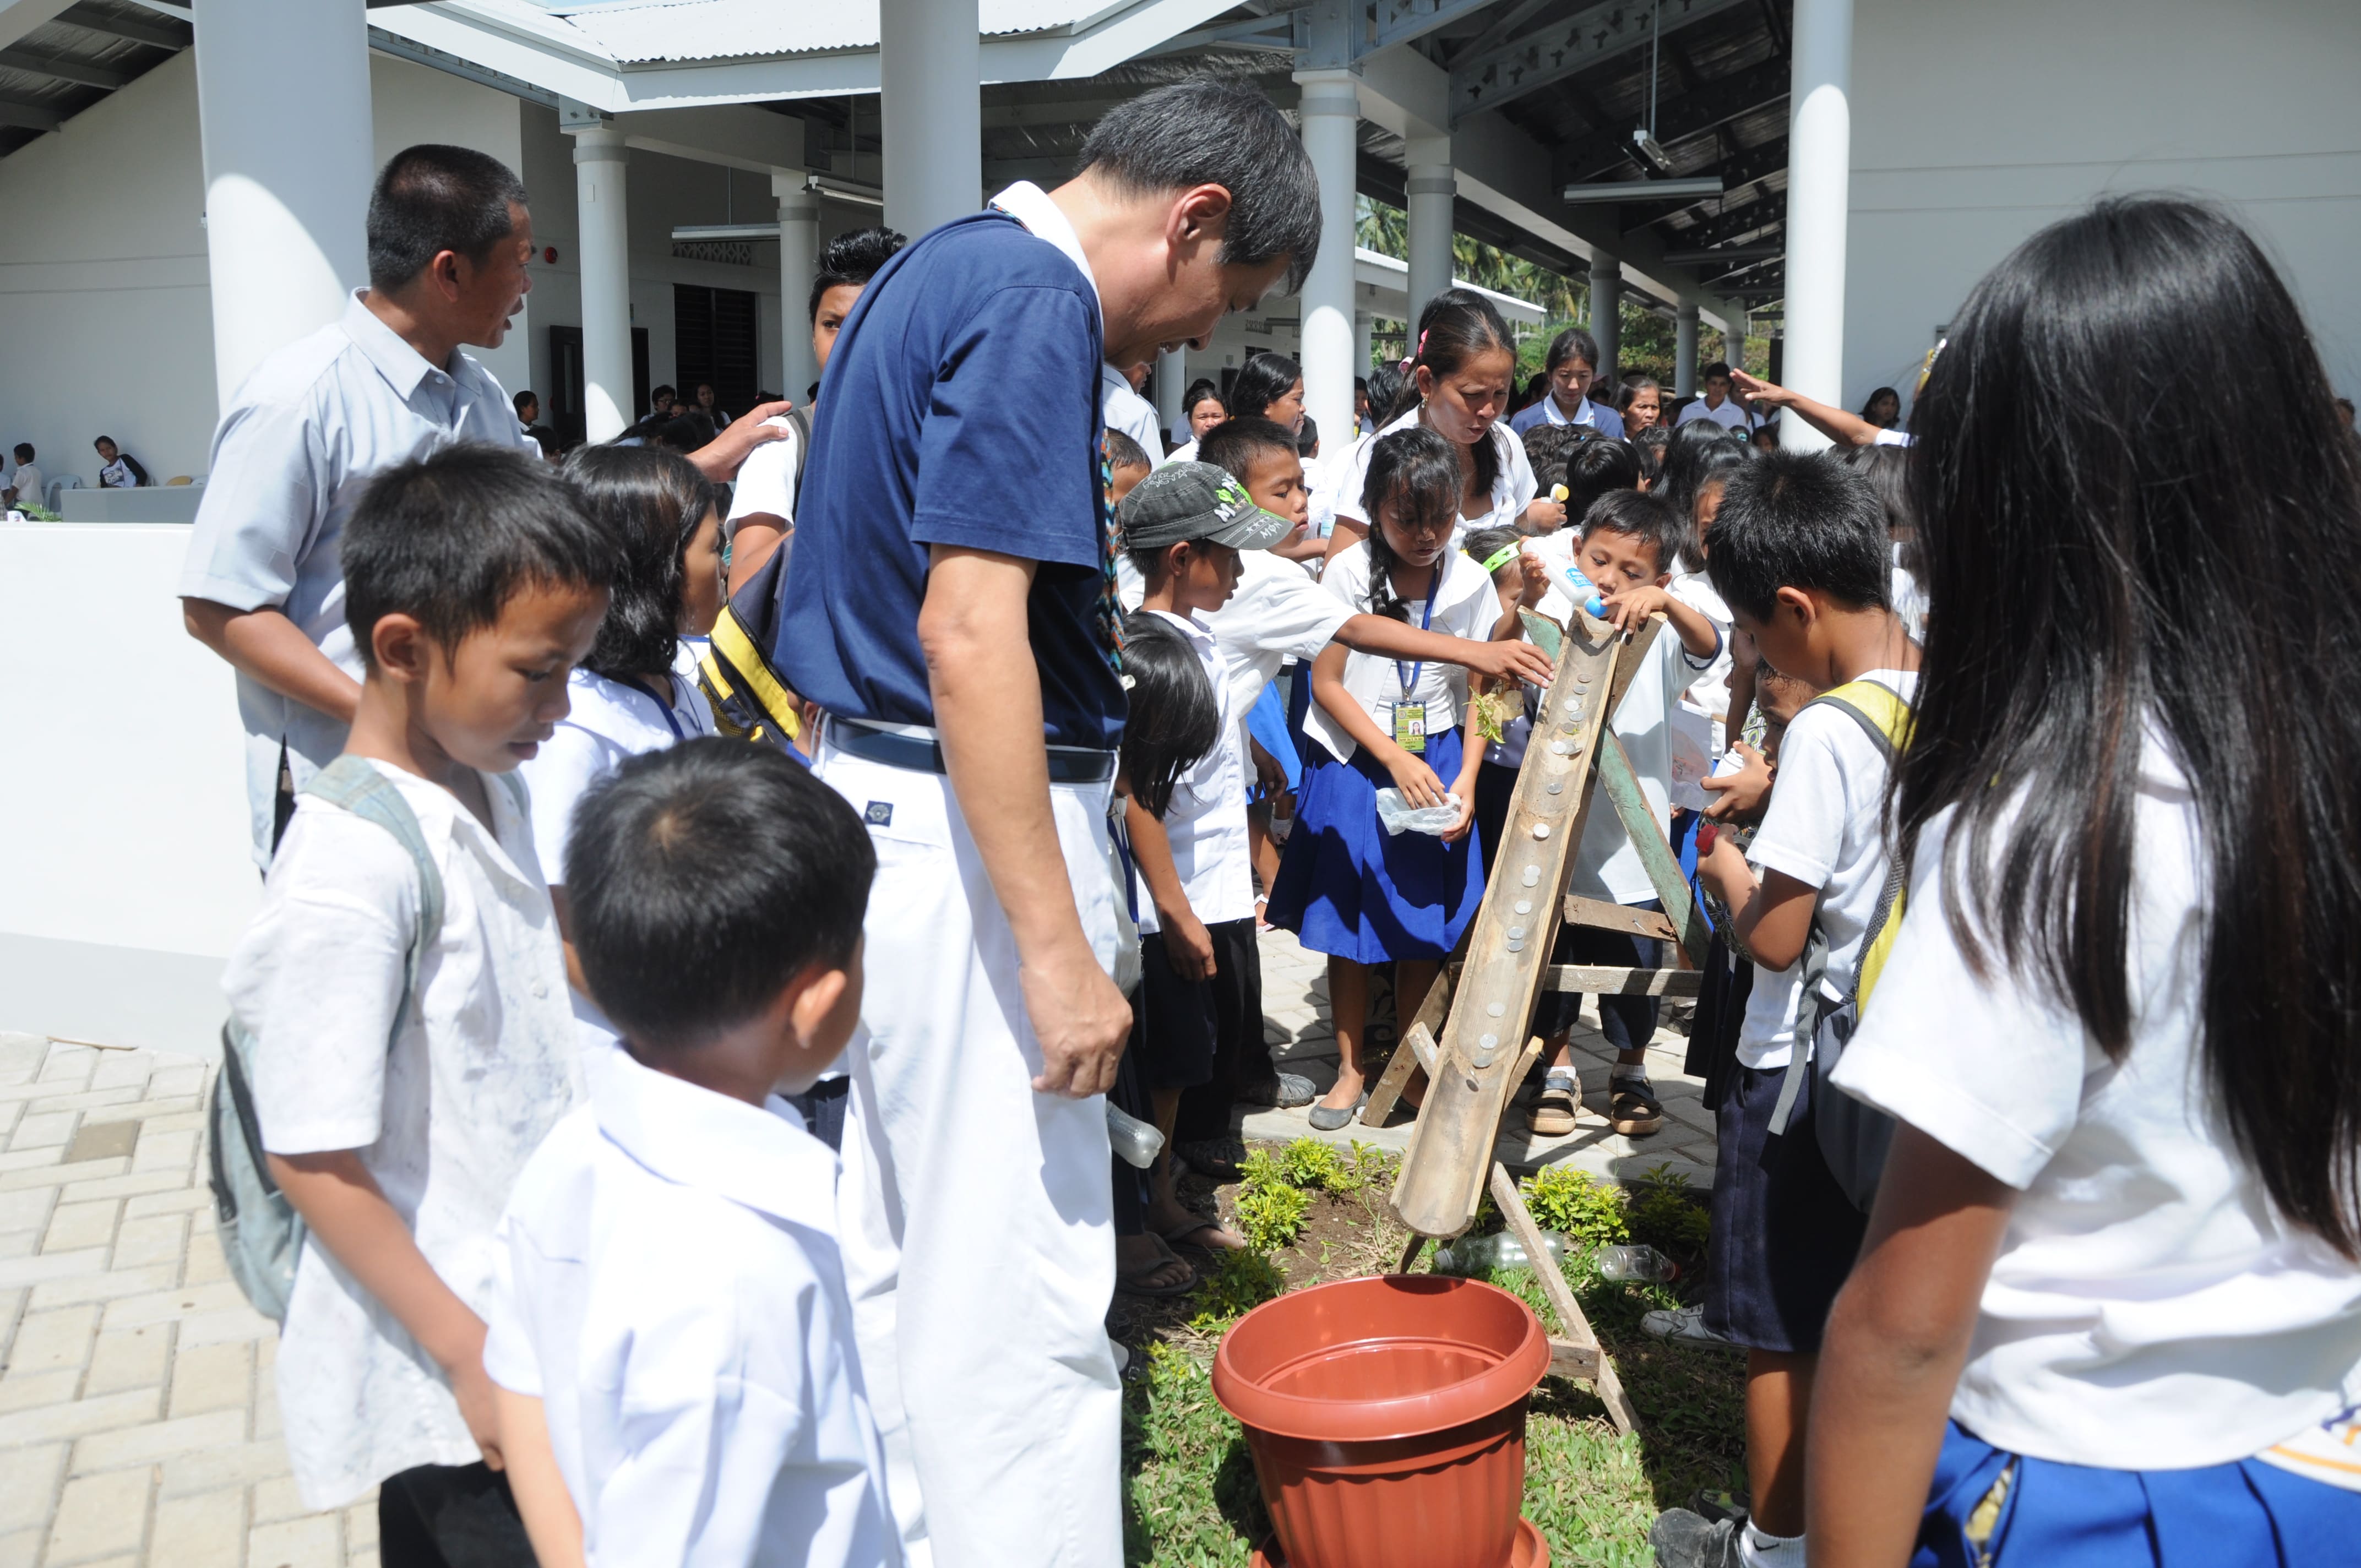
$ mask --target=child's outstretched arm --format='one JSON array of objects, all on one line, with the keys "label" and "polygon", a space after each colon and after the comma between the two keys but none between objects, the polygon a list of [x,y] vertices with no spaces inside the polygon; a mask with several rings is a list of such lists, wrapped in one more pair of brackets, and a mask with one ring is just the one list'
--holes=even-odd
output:
[{"label": "child's outstretched arm", "polygon": [[1539,648],[1521,641],[1521,622],[1513,616],[1507,617],[1509,636],[1480,641],[1411,627],[1389,618],[1363,613],[1353,616],[1334,633],[1334,641],[1352,651],[1383,655],[1406,661],[1418,660],[1454,664],[1497,680],[1516,680],[1546,686],[1555,673],[1550,660]]},{"label": "child's outstretched arm", "polygon": [[1692,661],[1709,662],[1721,651],[1720,630],[1707,614],[1660,587],[1644,585],[1626,589],[1605,598],[1607,619],[1620,631],[1627,631],[1654,613],[1663,612]]},{"label": "child's outstretched arm", "polygon": [[2000,1180],[1905,1123],[1898,1124],[1859,1260],[1833,1305],[1814,1382],[1806,1465],[1808,1530],[1814,1568],[1894,1568],[1910,1559],[1944,1434],[1947,1411],[1975,1329],[1982,1294],[2008,1222],[2015,1193]]},{"label": "child's outstretched arm", "polygon": [[1314,661],[1312,668],[1312,696],[1323,710],[1359,746],[1368,751],[1388,771],[1407,801],[1415,807],[1441,805],[1446,788],[1422,758],[1401,749],[1367,714],[1342,684],[1347,652],[1341,643],[1332,642]]},{"label": "child's outstretched arm", "polygon": [[1461,771],[1451,790],[1459,799],[1459,816],[1452,828],[1440,836],[1443,842],[1455,842],[1466,835],[1473,827],[1477,784],[1487,749],[1487,742],[1479,726],[1473,698],[1465,704],[1462,724],[1463,755]]},{"label": "child's outstretched arm", "polygon": [[445,1283],[422,1254],[410,1230],[353,1150],[267,1157],[270,1174],[317,1239],[365,1289],[383,1305],[444,1370],[471,1436],[494,1471],[504,1466],[492,1389],[481,1361],[487,1326]]},{"label": "child's outstretched arm", "polygon": [[550,1444],[543,1400],[493,1385],[505,1461],[511,1488],[539,1568],[583,1568],[585,1562],[582,1526]]}]

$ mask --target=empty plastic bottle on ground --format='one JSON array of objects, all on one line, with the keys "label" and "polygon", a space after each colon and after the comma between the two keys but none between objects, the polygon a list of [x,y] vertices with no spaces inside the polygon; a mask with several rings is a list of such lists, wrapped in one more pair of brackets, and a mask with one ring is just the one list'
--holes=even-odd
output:
[{"label": "empty plastic bottle on ground", "polygon": [[1676,1263],[1653,1247],[1642,1245],[1619,1245],[1601,1247],[1594,1256],[1601,1277],[1612,1281],[1665,1282],[1676,1277],[1680,1271]]},{"label": "empty plastic bottle on ground", "polygon": [[[1438,1249],[1434,1257],[1434,1273],[1470,1276],[1485,1272],[1530,1267],[1532,1264],[1523,1245],[1512,1234],[1505,1231],[1488,1235],[1465,1235]],[[1546,1232],[1543,1234],[1543,1245],[1554,1262],[1562,1260],[1567,1252],[1567,1239],[1559,1233]]]}]

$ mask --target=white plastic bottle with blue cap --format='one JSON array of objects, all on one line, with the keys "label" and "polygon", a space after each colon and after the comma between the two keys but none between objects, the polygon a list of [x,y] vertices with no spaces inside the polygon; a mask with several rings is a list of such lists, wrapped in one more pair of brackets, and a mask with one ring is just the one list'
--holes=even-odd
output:
[{"label": "white plastic bottle with blue cap", "polygon": [[[1606,611],[1604,603],[1596,587],[1570,556],[1559,573],[1562,585],[1570,598],[1594,618],[1605,619]],[[1563,506],[1569,497],[1569,491],[1563,483],[1552,487],[1552,499]],[[1566,526],[1572,526],[1572,519]]]}]

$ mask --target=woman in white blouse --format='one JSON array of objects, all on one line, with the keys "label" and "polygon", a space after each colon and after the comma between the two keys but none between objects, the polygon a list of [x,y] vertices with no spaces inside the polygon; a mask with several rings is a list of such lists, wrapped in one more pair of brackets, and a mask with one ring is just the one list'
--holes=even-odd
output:
[{"label": "woman in white blouse", "polygon": [[[1458,525],[1449,547],[1455,553],[1469,531],[1505,524],[1541,532],[1564,522],[1563,507],[1546,498],[1536,499],[1538,485],[1521,442],[1503,418],[1515,369],[1514,339],[1491,302],[1469,290],[1453,289],[1437,295],[1422,313],[1404,401],[1378,429],[1376,437],[1415,424],[1433,429],[1459,449],[1463,483]],[[1367,536],[1369,523],[1362,496],[1375,437],[1359,442],[1341,462],[1329,557]]]}]

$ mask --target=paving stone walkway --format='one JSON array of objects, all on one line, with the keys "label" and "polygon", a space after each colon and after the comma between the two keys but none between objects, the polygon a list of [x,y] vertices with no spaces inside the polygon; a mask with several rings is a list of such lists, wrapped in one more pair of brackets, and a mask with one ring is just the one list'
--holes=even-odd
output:
[{"label": "paving stone walkway", "polygon": [[[377,1568],[375,1499],[324,1515],[304,1511],[291,1482],[272,1385],[276,1326],[252,1310],[226,1275],[214,1233],[201,1133],[208,1065],[194,1057],[106,1048],[0,1032],[0,1568]],[[1714,1137],[1697,1082],[1679,1072],[1686,1039],[1662,1029],[1651,1047],[1651,1071],[1669,1114],[1664,1130],[1645,1139],[1617,1137],[1598,1120],[1609,1056],[1589,1010],[1576,1035],[1589,1114],[1569,1137],[1530,1139],[1517,1106],[1503,1118],[1502,1153],[1520,1170],[1556,1161],[1626,1179],[1668,1163],[1702,1187],[1710,1181]],[[1323,959],[1277,931],[1262,936],[1268,1036],[1285,1064],[1327,1087],[1336,1068]],[[1249,1116],[1246,1135],[1287,1139],[1311,1133],[1301,1109]],[[1405,1147],[1410,1124],[1319,1135]]]}]

